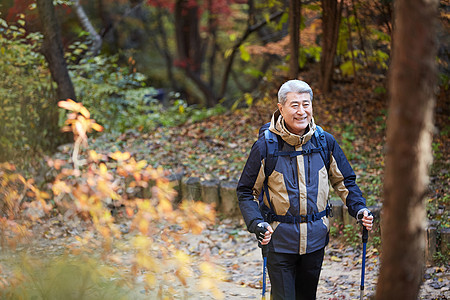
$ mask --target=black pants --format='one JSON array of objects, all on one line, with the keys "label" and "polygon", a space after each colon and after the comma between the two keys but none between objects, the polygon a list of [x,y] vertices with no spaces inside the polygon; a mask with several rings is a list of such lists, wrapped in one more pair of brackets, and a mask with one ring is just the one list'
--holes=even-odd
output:
[{"label": "black pants", "polygon": [[273,300],[311,300],[316,299],[316,293],[324,255],[324,248],[314,252],[302,255],[294,254],[275,253],[271,252],[268,253],[267,264],[268,272],[271,284],[271,295]]}]

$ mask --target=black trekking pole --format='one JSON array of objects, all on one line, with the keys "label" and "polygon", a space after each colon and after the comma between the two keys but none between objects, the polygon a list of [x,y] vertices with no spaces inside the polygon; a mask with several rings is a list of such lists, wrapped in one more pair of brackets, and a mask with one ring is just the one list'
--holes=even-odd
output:
[{"label": "black trekking pole", "polygon": [[363,224],[362,237],[363,246],[362,261],[362,269],[361,276],[360,295],[360,300],[362,300],[364,295],[364,286],[365,268],[366,250],[366,246],[368,239],[368,231],[364,225]]},{"label": "black trekking pole", "polygon": [[262,292],[262,299],[265,299],[266,285],[266,273],[267,261],[268,249],[268,245],[262,245],[263,266],[263,275]]}]

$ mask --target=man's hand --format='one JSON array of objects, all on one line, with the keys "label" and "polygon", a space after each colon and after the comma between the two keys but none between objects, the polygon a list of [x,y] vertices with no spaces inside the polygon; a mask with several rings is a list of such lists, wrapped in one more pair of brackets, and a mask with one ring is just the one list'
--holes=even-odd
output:
[{"label": "man's hand", "polygon": [[270,241],[273,230],[271,226],[266,222],[262,222],[258,224],[255,231],[255,234],[259,243],[261,243],[261,245],[267,245]]},{"label": "man's hand", "polygon": [[358,221],[364,226],[365,226],[368,231],[370,231],[372,230],[373,222],[373,217],[369,210],[368,209],[364,209],[362,213],[362,217],[359,213],[358,216]]}]

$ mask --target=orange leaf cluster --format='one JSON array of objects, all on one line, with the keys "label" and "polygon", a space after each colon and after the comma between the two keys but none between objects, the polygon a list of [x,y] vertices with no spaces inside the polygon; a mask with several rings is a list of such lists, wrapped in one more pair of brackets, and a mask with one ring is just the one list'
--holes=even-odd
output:
[{"label": "orange leaf cluster", "polygon": [[87,137],[86,133],[90,132],[94,130],[99,132],[103,130],[103,127],[95,122],[96,121],[90,118],[90,112],[80,103],[74,101],[70,99],[65,100],[67,101],[59,101],[58,106],[62,108],[73,112],[68,115],[68,118],[65,123],[67,125],[62,128],[62,131],[67,132],[73,132],[76,140],[79,136],[85,144],[87,141]]}]

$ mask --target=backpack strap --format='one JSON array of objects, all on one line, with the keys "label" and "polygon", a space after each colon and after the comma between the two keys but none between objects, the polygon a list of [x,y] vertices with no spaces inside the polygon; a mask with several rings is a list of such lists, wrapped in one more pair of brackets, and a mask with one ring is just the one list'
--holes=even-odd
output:
[{"label": "backpack strap", "polygon": [[327,141],[324,130],[318,125],[316,125],[316,130],[314,134],[315,139],[316,139],[318,146],[317,144],[318,147],[320,143],[320,148],[324,151],[320,151],[320,154],[328,172],[328,171],[330,167],[330,152],[328,148]]},{"label": "backpack strap", "polygon": [[266,178],[270,176],[275,168],[277,161],[278,156],[277,154],[279,149],[278,136],[276,135],[268,129],[264,130],[264,135],[266,146],[265,172],[265,174]]}]

